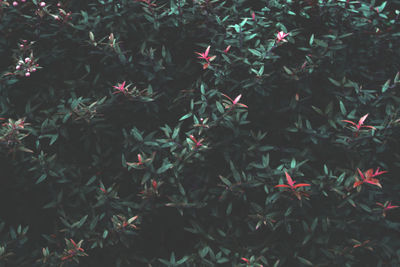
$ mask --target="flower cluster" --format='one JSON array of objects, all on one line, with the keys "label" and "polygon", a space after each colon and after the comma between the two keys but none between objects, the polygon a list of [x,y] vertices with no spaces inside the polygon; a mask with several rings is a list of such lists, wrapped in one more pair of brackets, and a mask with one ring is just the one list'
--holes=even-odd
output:
[{"label": "flower cluster", "polygon": [[28,77],[32,76],[31,75],[31,73],[36,72],[36,70],[40,68],[38,62],[37,64],[37,60],[33,55],[33,53],[31,49],[31,45],[35,42],[29,42],[29,44],[27,40],[22,40],[20,44],[18,45],[20,58],[17,62],[15,69],[15,72],[10,74]]}]

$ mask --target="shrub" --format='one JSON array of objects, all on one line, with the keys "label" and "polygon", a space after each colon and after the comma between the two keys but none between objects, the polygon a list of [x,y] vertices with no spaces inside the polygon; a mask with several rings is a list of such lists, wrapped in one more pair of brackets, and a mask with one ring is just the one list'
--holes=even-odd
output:
[{"label": "shrub", "polygon": [[400,157],[399,36],[399,1],[301,0],[297,1],[137,0],[60,1],[58,2],[19,1],[0,1],[0,64],[1,170],[0,263],[4,266],[331,266],[396,266],[400,264],[399,218],[399,186],[396,182]]}]

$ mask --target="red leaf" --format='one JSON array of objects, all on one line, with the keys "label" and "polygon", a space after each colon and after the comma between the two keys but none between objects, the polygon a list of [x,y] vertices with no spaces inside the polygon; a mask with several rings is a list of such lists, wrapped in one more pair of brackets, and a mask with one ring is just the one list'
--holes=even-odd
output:
[{"label": "red leaf", "polygon": [[288,173],[286,171],[285,173],[288,184],[292,187],[293,187],[294,183],[292,179]]},{"label": "red leaf", "polygon": [[276,185],[273,187],[277,188],[281,187],[290,188],[290,186],[282,184],[280,185]]},{"label": "red leaf", "polygon": [[302,183],[304,184],[298,184],[294,185],[294,188],[302,187],[307,186],[312,186],[309,184]]}]

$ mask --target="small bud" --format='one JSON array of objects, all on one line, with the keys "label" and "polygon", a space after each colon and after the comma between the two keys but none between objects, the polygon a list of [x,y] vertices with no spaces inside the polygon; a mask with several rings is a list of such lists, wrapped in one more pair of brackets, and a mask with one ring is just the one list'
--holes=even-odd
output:
[{"label": "small bud", "polygon": [[25,75],[27,77],[29,77],[31,75],[30,72],[26,72]]},{"label": "small bud", "polygon": [[57,3],[57,7],[61,7],[61,3]]},{"label": "small bud", "polygon": [[39,6],[40,4],[40,7],[45,7],[46,5],[46,3],[44,2],[40,2]]},{"label": "small bud", "polygon": [[25,57],[25,63],[31,62],[31,60],[28,56],[26,59]]},{"label": "small bud", "polygon": [[38,69],[34,68],[33,68],[32,67],[31,72],[34,72]]},{"label": "small bud", "polygon": [[25,0],[21,0],[21,2],[25,3],[27,1]]},{"label": "small bud", "polygon": [[27,43],[27,40],[23,39],[25,40],[22,40],[22,42]]},{"label": "small bud", "polygon": [[157,181],[153,180],[152,182],[152,186],[154,190],[157,190],[157,185],[158,187]]},{"label": "small bud", "polygon": [[24,48],[24,45],[22,44],[20,44],[20,48]]},{"label": "small bud", "polygon": [[22,65],[17,65],[16,68],[16,70],[20,70],[21,66]]},{"label": "small bud", "polygon": [[14,1],[13,4],[13,6],[18,6],[18,2],[16,1]]}]

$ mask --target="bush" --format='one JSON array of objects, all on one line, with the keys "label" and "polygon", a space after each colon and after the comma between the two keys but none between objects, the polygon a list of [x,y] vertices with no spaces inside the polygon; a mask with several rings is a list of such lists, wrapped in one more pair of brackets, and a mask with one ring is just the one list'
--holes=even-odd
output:
[{"label": "bush", "polygon": [[399,187],[396,174],[400,171],[399,18],[400,0],[390,2],[334,0],[265,1],[171,0],[42,1],[0,1],[0,63],[1,171],[0,262],[2,266],[345,266],[400,266],[400,240]]}]

